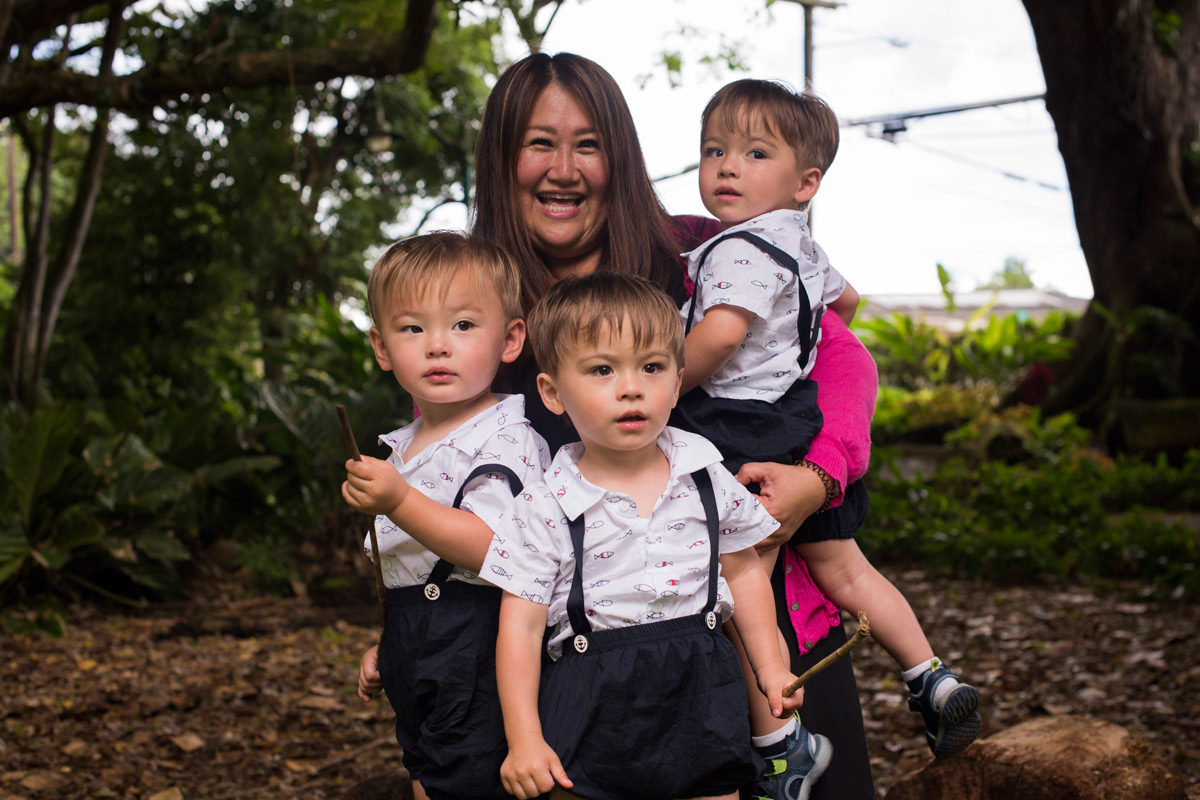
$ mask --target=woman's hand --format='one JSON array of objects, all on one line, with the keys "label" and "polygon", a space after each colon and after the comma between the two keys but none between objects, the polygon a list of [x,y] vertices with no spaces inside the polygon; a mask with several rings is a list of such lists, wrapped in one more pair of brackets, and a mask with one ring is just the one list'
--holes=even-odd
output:
[{"label": "woman's hand", "polygon": [[760,489],[759,498],[767,512],[780,523],[780,527],[775,533],[761,541],[756,547],[760,552],[784,544],[807,518],[822,508],[826,498],[825,485],[817,474],[806,467],[768,462],[752,462],[743,465],[735,477],[744,485],[758,482]]}]

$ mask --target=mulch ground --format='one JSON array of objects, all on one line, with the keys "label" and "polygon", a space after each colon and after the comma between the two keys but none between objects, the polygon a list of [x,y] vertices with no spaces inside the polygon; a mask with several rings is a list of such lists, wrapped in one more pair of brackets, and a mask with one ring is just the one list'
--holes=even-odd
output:
[{"label": "mulch ground", "polygon": [[[353,692],[358,656],[375,638],[372,607],[322,608],[303,600],[253,599],[154,607],[137,614],[74,608],[66,638],[0,638],[0,798],[150,798],[157,800],[240,798],[341,798],[374,777],[376,790],[394,776],[398,758],[387,702],[362,703]],[[1187,778],[1191,800],[1200,798],[1200,604],[1145,600],[1125,589],[1096,594],[1084,585],[1006,586],[979,581],[935,580],[915,569],[890,576],[913,601],[939,654],[984,690],[984,735],[1043,715],[1085,714],[1116,723],[1145,738]],[[930,760],[916,717],[906,710],[897,671],[880,648],[867,641],[855,656],[875,775],[881,796],[898,777]]]}]

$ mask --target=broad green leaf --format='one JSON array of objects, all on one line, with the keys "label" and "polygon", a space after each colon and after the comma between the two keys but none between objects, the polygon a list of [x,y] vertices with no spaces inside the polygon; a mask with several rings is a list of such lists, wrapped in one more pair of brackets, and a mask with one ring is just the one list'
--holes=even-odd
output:
[{"label": "broad green leaf", "polygon": [[133,537],[134,544],[139,550],[152,559],[176,561],[189,560],[190,555],[186,548],[182,545],[171,531],[159,529],[147,529]]},{"label": "broad green leaf", "polygon": [[231,478],[253,472],[264,472],[278,468],[282,462],[280,458],[273,456],[248,456],[226,460],[222,462],[201,467],[196,472],[195,477],[198,484],[204,486],[212,486],[217,485]]},{"label": "broad green leaf", "polygon": [[77,427],[83,418],[79,406],[67,405],[41,408],[10,439],[8,455],[10,489],[15,497],[20,515],[26,526],[30,526],[33,503],[52,488],[60,478],[70,455],[70,446],[75,437]]}]

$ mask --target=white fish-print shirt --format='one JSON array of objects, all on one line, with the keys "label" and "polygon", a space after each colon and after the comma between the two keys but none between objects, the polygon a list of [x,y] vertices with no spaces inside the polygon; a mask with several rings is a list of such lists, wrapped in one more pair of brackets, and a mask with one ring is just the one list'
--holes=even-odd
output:
[{"label": "white fish-print shirt", "polygon": [[[451,506],[462,481],[478,466],[496,462],[511,469],[525,486],[541,482],[544,467],[550,460],[549,448],[542,437],[534,431],[525,417],[524,397],[520,395],[499,395],[501,401],[477,414],[444,439],[429,445],[406,463],[403,453],[420,428],[421,419],[378,438],[393,451],[387,459],[413,487],[437,502]],[[385,516],[375,518],[384,583],[389,588],[424,584],[438,558]],[[473,480],[464,495],[460,508],[471,511],[493,527],[512,499],[512,489],[506,477],[499,473],[488,473]],[[487,585],[473,573],[456,567],[449,579]],[[369,535],[364,540],[364,549],[368,557],[373,559]]]},{"label": "white fish-print shirt", "polygon": [[[844,278],[830,265],[826,254],[809,235],[807,212],[795,210],[777,210],[728,229],[686,254],[689,260],[688,275],[696,279],[694,325],[715,305],[733,305],[754,313],[746,339],[723,366],[701,386],[712,397],[777,401],[796,380],[807,377],[816,361],[816,348],[811,351],[807,364],[798,364],[801,350],[796,316],[803,301],[814,312],[841,296],[845,288]],[[736,237],[715,245],[705,264],[697,266],[703,252],[714,240],[738,231],[749,231],[797,258],[803,292],[798,291],[797,277],[756,246]],[[685,325],[691,301],[680,309]]]},{"label": "white fish-print shirt", "polygon": [[[584,514],[584,606],[593,630],[611,629],[698,614],[707,602],[710,548],[706,517],[690,473],[703,468],[711,475],[719,518],[719,551],[724,554],[753,546],[778,528],[778,523],[722,465],[720,452],[705,438],[667,426],[656,442],[671,462],[669,483],[648,518],[639,517],[633,498],[589,483],[575,467],[584,450],[580,442],[561,447],[544,476],[544,483],[528,487],[515,498],[498,526],[481,574],[504,590],[548,606],[547,624],[554,629],[547,649],[554,659],[561,655],[563,641],[574,635],[568,618],[567,601],[574,573],[575,560],[567,521]],[[718,582],[717,612],[726,620],[733,611],[733,603],[723,577]]]}]

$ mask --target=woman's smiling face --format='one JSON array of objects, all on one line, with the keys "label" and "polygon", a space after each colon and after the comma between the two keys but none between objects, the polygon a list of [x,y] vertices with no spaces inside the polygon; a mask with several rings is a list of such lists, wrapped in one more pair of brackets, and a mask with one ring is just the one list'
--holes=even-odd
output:
[{"label": "woman's smiling face", "polygon": [[556,278],[575,272],[591,272],[598,264],[607,221],[609,175],[604,149],[597,130],[574,96],[557,84],[550,84],[538,96],[523,138],[517,166],[518,201],[530,236]]}]

